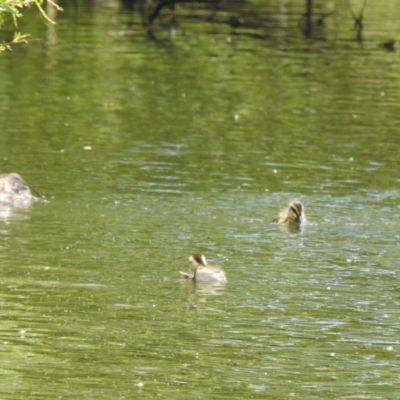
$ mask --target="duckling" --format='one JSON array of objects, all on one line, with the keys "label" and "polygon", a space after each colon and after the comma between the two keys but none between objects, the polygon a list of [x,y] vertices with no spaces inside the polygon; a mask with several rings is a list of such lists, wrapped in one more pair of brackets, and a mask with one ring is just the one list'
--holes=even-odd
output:
[{"label": "duckling", "polygon": [[282,223],[295,224],[299,226],[306,221],[306,217],[304,212],[304,208],[303,204],[299,201],[293,200],[286,209],[282,210],[273,220],[273,222]]},{"label": "duckling", "polygon": [[11,173],[7,174],[0,174],[0,204],[2,205],[18,207],[26,207],[39,199],[32,195],[31,190],[20,175],[16,173]]},{"label": "duckling", "polygon": [[221,268],[214,266],[208,264],[206,259],[203,254],[194,254],[189,257],[189,263],[191,268],[193,272],[193,275],[184,272],[180,272],[183,278],[187,279],[192,280],[197,283],[227,283],[227,279],[225,273]]}]

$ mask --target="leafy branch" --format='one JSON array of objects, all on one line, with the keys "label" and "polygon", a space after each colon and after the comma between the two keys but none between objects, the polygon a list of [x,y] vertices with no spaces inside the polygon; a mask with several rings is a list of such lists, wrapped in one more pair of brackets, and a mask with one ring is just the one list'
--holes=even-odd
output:
[{"label": "leafy branch", "polygon": [[[36,6],[40,14],[46,23],[55,24],[55,23],[47,14],[44,10],[42,5],[44,0],[0,0],[0,28],[4,25],[9,17],[11,17],[13,22],[14,27],[18,29],[18,18],[22,18],[22,10],[32,6]],[[22,34],[19,32],[15,32],[14,35],[13,40],[9,42],[5,42],[0,43],[0,52],[7,50],[11,50],[13,44],[26,43],[29,36],[29,34]],[[47,0],[47,3],[54,7],[59,11],[63,11],[61,7],[52,0]]]}]

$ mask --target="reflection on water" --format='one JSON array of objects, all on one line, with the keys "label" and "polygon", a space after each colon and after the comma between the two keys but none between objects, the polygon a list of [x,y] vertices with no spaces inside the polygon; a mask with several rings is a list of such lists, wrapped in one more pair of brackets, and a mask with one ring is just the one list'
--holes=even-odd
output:
[{"label": "reflection on water", "polygon": [[282,231],[287,231],[293,233],[303,233],[305,230],[308,223],[307,221],[307,223],[299,225],[297,224],[281,224],[279,225],[279,229]]},{"label": "reflection on water", "polygon": [[22,208],[18,208],[9,206],[0,205],[0,220],[6,223],[10,223],[14,220],[25,220],[30,218],[30,214],[29,207]]},{"label": "reflection on water", "polygon": [[[26,210],[0,208],[1,276],[0,280],[2,393],[4,398],[84,398],[103,399],[126,398],[299,399],[398,398],[399,379],[398,220],[400,216],[398,194],[399,60],[395,53],[379,48],[379,40],[390,30],[372,32],[384,18],[381,5],[371,10],[368,35],[374,38],[360,43],[333,40],[350,36],[348,27],[337,11],[321,28],[322,41],[304,41],[292,8],[305,4],[279,2],[279,12],[274,12],[275,5],[235,9],[210,16],[210,9],[176,7],[174,18],[181,26],[170,36],[167,10],[154,22],[156,41],[148,42],[138,13],[121,13],[118,2],[91,2],[85,7],[64,10],[51,30],[32,20],[31,31],[42,38],[1,57],[0,99],[2,128],[0,151],[5,170],[29,171],[29,180],[52,200],[45,207],[37,204]],[[228,273],[228,285],[204,286],[177,278],[193,248],[212,255]],[[295,197],[305,202],[309,223],[299,232],[271,223],[277,211]]]},{"label": "reflection on water", "polygon": [[200,294],[221,294],[225,288],[226,284],[227,283],[216,283],[212,284],[208,283],[194,283],[193,286],[196,292]]},{"label": "reflection on water", "polygon": [[214,296],[223,295],[226,288],[226,284],[222,284],[198,283],[191,281],[183,281],[181,283],[183,288],[188,291],[189,295],[188,300],[190,304],[194,305],[207,303],[209,296]]}]

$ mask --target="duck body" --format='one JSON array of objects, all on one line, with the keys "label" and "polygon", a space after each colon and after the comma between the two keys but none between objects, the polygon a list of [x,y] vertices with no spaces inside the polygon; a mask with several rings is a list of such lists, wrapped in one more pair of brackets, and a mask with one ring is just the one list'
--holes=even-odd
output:
[{"label": "duck body", "polygon": [[186,279],[192,280],[197,283],[206,283],[210,284],[217,283],[227,283],[227,279],[225,273],[221,268],[214,266],[208,264],[206,259],[204,255],[200,254],[194,254],[189,257],[189,263],[194,275],[181,272],[181,275]]},{"label": "duck body", "polygon": [[273,220],[273,222],[283,224],[295,225],[299,226],[303,223],[307,221],[304,211],[304,206],[299,200],[295,200],[290,203],[288,207],[280,212]]},{"label": "duck body", "polygon": [[29,187],[20,175],[16,173],[10,173],[8,174],[0,174],[0,205],[12,206],[17,207],[26,207],[30,205],[39,199],[33,196]]}]

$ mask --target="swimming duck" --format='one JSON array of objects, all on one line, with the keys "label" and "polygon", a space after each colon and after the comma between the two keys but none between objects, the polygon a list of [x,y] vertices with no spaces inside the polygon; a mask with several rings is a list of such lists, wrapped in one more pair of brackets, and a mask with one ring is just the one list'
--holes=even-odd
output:
[{"label": "swimming duck", "polygon": [[227,279],[225,273],[221,268],[214,266],[208,264],[206,259],[203,254],[194,254],[189,257],[189,263],[191,268],[193,272],[193,275],[188,273],[180,272],[183,278],[187,279],[192,280],[197,283],[226,283]]},{"label": "swimming duck", "polygon": [[293,200],[286,209],[282,210],[273,220],[273,222],[280,223],[287,223],[292,225],[295,224],[299,226],[306,221],[306,217],[304,212],[304,208],[303,204],[299,201]]},{"label": "swimming duck", "polygon": [[39,199],[33,196],[30,189],[23,179],[19,174],[15,173],[11,173],[7,174],[0,174],[0,204],[3,205],[18,207],[26,207]]}]

